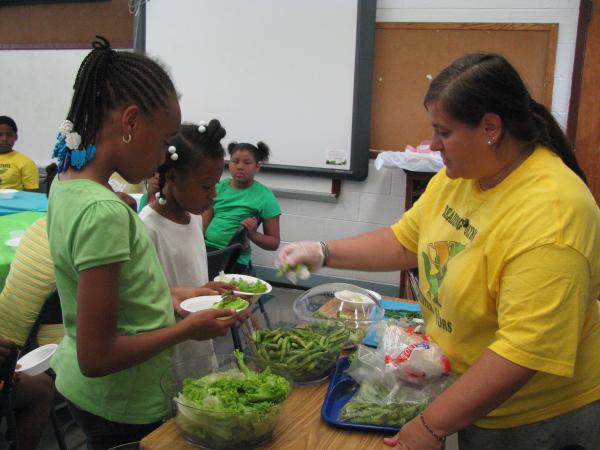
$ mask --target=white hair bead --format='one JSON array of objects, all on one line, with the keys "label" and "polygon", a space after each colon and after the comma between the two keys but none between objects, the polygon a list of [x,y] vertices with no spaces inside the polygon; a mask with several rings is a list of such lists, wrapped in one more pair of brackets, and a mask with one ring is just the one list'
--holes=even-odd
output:
[{"label": "white hair bead", "polygon": [[206,126],[204,125],[200,125],[198,128],[199,133],[203,134],[206,130]]},{"label": "white hair bead", "polygon": [[172,159],[170,160],[176,161],[178,158],[178,154],[176,153],[172,153],[170,157]]},{"label": "white hair bead", "polygon": [[165,198],[161,197],[159,199],[158,197],[158,202],[160,205],[164,205],[168,202],[167,201]]},{"label": "white hair bead", "polygon": [[172,145],[168,147],[168,151],[170,154],[174,154],[176,151],[176,147]]}]

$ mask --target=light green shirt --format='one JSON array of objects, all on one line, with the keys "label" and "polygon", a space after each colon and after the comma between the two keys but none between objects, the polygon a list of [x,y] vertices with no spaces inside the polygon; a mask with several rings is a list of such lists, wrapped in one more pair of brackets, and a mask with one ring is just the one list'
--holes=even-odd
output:
[{"label": "light green shirt", "polygon": [[169,288],[155,250],[144,225],[135,212],[108,189],[92,180],[80,180],[54,181],[49,199],[48,230],[50,249],[55,268],[56,282],[61,301],[65,331],[65,337],[52,361],[52,366],[57,375],[56,386],[62,395],[82,409],[109,420],[121,423],[142,424],[158,421],[168,413],[168,404],[161,392],[160,377],[169,368],[170,352],[164,352],[143,363],[107,376],[88,378],[81,373],[78,362],[76,344],[77,282],[80,271],[107,264],[120,263],[118,314],[116,332],[120,335],[133,335],[169,326],[175,323]]},{"label": "light green shirt", "polygon": [[[279,216],[281,212],[279,205],[272,191],[260,182],[254,181],[247,189],[235,189],[230,186],[231,179],[227,178],[220,181],[216,186],[217,195],[213,204],[213,217],[205,233],[205,245],[221,249],[227,246],[243,220],[253,217],[263,219],[268,219]],[[251,250],[249,246],[238,259],[239,264],[248,265],[251,255]]]}]

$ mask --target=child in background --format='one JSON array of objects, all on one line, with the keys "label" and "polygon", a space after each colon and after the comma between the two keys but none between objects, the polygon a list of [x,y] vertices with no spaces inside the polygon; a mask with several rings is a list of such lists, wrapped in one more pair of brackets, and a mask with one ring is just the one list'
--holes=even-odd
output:
[{"label": "child in background", "polygon": [[[158,201],[154,201],[140,212],[140,216],[148,228],[149,234],[154,243],[162,266],[170,287],[187,286],[204,286],[207,290],[206,295],[215,294],[217,290],[233,289],[233,286],[218,282],[209,282],[201,213],[209,208],[215,196],[215,185],[221,177],[224,165],[224,150],[220,142],[226,132],[218,120],[214,119],[208,124],[195,125],[185,124],[181,126],[176,136],[169,140],[166,161],[159,169]],[[176,311],[183,316],[185,312],[175,305]]]},{"label": "child in background", "polygon": [[[262,141],[255,146],[248,143],[232,143],[227,147],[230,155],[229,170],[231,177],[221,180],[216,187],[217,196],[212,208],[203,213],[206,243],[208,248],[222,249],[226,247],[241,224],[247,229],[249,239],[264,250],[275,250],[279,247],[280,239],[279,218],[281,211],[273,192],[263,184],[255,180],[255,175],[259,172],[261,163],[268,160],[269,154],[269,148]],[[251,249],[247,247],[239,258],[233,273],[246,274],[252,274],[252,269],[250,265]],[[264,233],[257,231],[261,219]]]},{"label": "child in background", "polygon": [[6,189],[8,188],[20,190],[36,191],[39,187],[39,172],[35,163],[25,155],[13,149],[14,144],[18,138],[17,131],[17,126],[14,120],[7,116],[0,116],[0,188]]},{"label": "child in background", "polygon": [[115,170],[131,183],[137,183],[151,176],[164,161],[166,143],[179,129],[181,115],[175,89],[165,70],[154,61],[137,53],[114,51],[105,39],[99,37],[78,71],[70,110],[60,130],[53,156],[58,159],[59,176],[52,185],[49,202],[48,233],[65,326],[65,336],[52,360],[58,391],[68,400],[73,416],[86,434],[88,449],[105,449],[140,439],[159,426],[170,409],[160,389],[160,378],[168,369],[170,361],[169,347],[188,339],[205,340],[225,333],[238,320],[237,316],[222,321],[217,318],[235,314],[234,310],[221,311],[209,310],[191,314],[182,321],[175,323],[172,302],[197,295],[197,289],[169,289],[152,242],[141,219],[109,188],[108,180]]}]

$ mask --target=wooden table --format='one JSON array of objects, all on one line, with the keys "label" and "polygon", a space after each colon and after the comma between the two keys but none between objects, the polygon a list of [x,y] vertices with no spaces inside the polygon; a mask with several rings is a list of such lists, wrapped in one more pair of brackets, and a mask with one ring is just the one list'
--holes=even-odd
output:
[{"label": "wooden table", "polygon": [[[260,449],[283,450],[337,450],[390,449],[383,444],[383,437],[390,435],[331,427],[321,419],[321,409],[329,381],[320,384],[304,386],[294,386],[289,398],[285,404],[274,433],[274,439]],[[142,440],[139,447],[143,450],[186,450],[195,449],[182,436],[174,420],[171,419]],[[413,300],[383,296],[387,300],[415,303]]]},{"label": "wooden table", "polygon": [[[328,383],[323,383],[318,385],[302,386],[295,386],[283,409],[274,433],[274,439],[260,449],[283,450],[287,449],[326,450],[338,450],[381,449],[390,448],[383,444],[383,437],[388,435],[357,431],[331,427],[321,419],[320,412]],[[140,446],[141,450],[182,450],[195,449],[183,438],[173,418],[142,440]]]}]

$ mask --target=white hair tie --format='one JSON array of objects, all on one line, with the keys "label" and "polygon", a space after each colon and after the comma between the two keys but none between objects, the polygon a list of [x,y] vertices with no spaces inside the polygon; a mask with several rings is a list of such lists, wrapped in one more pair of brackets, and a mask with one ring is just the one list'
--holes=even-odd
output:
[{"label": "white hair tie", "polygon": [[172,145],[168,147],[168,152],[170,155],[171,160],[176,161],[178,158],[178,154],[176,153],[176,149],[177,150],[175,146]]}]

